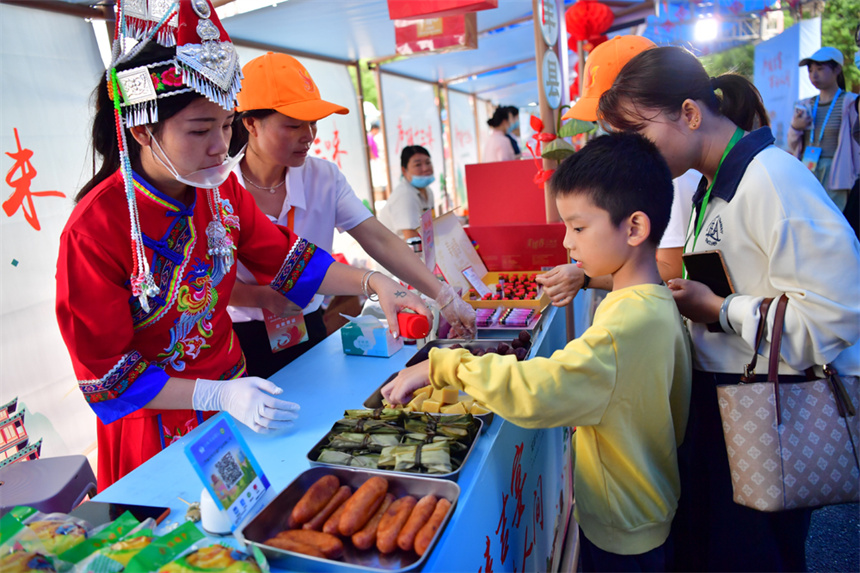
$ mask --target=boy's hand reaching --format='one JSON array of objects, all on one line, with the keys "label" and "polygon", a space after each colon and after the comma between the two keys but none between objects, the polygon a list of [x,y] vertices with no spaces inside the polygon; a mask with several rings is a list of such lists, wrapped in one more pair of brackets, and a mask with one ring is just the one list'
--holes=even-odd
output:
[{"label": "boy's hand reaching", "polygon": [[430,384],[429,377],[429,361],[426,360],[400,371],[394,379],[383,387],[381,392],[384,399],[393,404],[405,404],[411,400],[415,391]]},{"label": "boy's hand reaching", "polygon": [[549,297],[554,306],[564,306],[570,303],[581,288],[584,282],[584,271],[573,264],[560,265],[545,273],[536,276],[535,281],[542,286]]},{"label": "boy's hand reaching", "polygon": [[713,323],[719,320],[720,307],[724,299],[713,293],[709,287],[700,282],[681,279],[673,279],[668,282],[668,286],[672,292],[674,300],[681,314],[694,322],[701,323]]}]

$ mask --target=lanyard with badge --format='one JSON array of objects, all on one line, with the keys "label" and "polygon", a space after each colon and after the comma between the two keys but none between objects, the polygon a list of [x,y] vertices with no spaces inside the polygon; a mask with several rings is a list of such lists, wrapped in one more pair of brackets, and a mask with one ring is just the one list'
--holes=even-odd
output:
[{"label": "lanyard with badge", "polygon": [[[723,153],[710,185],[708,187],[704,196],[700,207],[698,211],[694,209],[690,217],[688,229],[693,222],[693,217],[696,216],[696,222],[694,230],[692,247],[689,252],[694,251],[698,237],[704,223],[705,215],[711,193],[722,165],[727,156],[740,139],[744,137],[744,130],[738,127],[735,131],[732,137]],[[689,278],[686,268],[684,270],[684,279]]]},{"label": "lanyard with badge", "polygon": [[811,114],[810,141],[810,145],[805,148],[802,158],[802,161],[813,173],[816,169],[822,153],[822,149],[821,145],[824,137],[825,129],[832,113],[842,92],[842,88],[838,88],[831,102],[822,124],[818,141],[818,146],[815,146],[815,120],[818,110],[820,95],[816,96]]},{"label": "lanyard with badge", "polygon": [[[295,314],[288,314],[284,316],[278,316],[263,307],[264,322],[270,343],[271,352],[275,353],[303,342],[309,339],[307,328],[302,310]],[[292,233],[294,228],[295,208],[291,205],[287,218],[287,227]]]}]

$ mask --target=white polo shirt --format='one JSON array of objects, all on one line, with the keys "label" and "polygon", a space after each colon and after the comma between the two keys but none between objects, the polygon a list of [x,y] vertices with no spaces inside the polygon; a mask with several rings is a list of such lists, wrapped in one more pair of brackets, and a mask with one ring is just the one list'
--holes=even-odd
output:
[{"label": "white polo shirt", "polygon": [[691,215],[693,198],[702,175],[697,170],[690,170],[673,180],[674,195],[669,222],[660,243],[659,248],[680,248],[684,246],[687,228]]},{"label": "white polo shirt", "polygon": [[[287,227],[289,210],[295,209],[293,232],[328,252],[332,250],[335,229],[342,233],[350,230],[373,215],[356,195],[343,174],[333,162],[309,156],[303,166],[288,168],[286,175],[286,199],[278,218],[268,217],[274,222]],[[228,306],[228,311],[234,322],[245,322],[251,320],[263,320],[261,308]],[[246,267],[238,262],[236,279],[247,284],[258,284]],[[316,311],[322,303],[324,296],[318,293],[304,310],[304,314]],[[234,171],[241,186],[246,187],[240,168],[238,165]]]}]

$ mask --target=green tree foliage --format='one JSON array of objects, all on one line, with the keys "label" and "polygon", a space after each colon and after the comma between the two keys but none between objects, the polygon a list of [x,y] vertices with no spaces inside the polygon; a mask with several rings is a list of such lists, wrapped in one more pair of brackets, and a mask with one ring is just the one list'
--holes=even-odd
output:
[{"label": "green tree foliage", "polygon": [[700,58],[709,75],[713,77],[730,72],[737,73],[746,77],[753,82],[754,68],[754,44],[748,43],[725,51],[712,54]]},{"label": "green tree foliage", "polygon": [[[845,64],[843,68],[848,89],[856,92],[860,87],[860,72],[853,63],[856,46],[854,34],[860,18],[860,0],[826,0],[822,15],[822,46],[834,46],[844,54]],[[710,75],[715,76],[728,72],[734,72],[745,76],[752,82],[754,78],[754,44],[747,44],[721,52],[702,57],[701,61]],[[788,11],[785,11],[785,29],[794,24],[794,20]]]},{"label": "green tree foliage", "polygon": [[857,49],[854,34],[860,18],[860,0],[827,0],[822,14],[822,45],[835,47],[843,53],[845,63],[843,70],[848,90],[857,91],[860,87],[860,72],[854,64],[854,56]]}]

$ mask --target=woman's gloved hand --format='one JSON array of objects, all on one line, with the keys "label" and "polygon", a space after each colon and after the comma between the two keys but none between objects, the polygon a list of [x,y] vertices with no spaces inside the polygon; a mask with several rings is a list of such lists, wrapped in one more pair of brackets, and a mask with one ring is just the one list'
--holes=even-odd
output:
[{"label": "woman's gloved hand", "polygon": [[438,305],[441,313],[451,326],[449,334],[449,338],[464,338],[469,339],[474,338],[476,330],[476,321],[475,310],[465,301],[461,297],[457,296],[452,287],[447,283],[443,283],[436,297],[435,301]]},{"label": "woman's gloved hand", "polygon": [[291,427],[300,409],[298,404],[278,399],[274,397],[282,393],[282,389],[270,381],[259,377],[248,377],[230,380],[215,380],[197,379],[192,398],[192,406],[195,410],[206,411],[225,411],[257,433],[269,433]]}]

